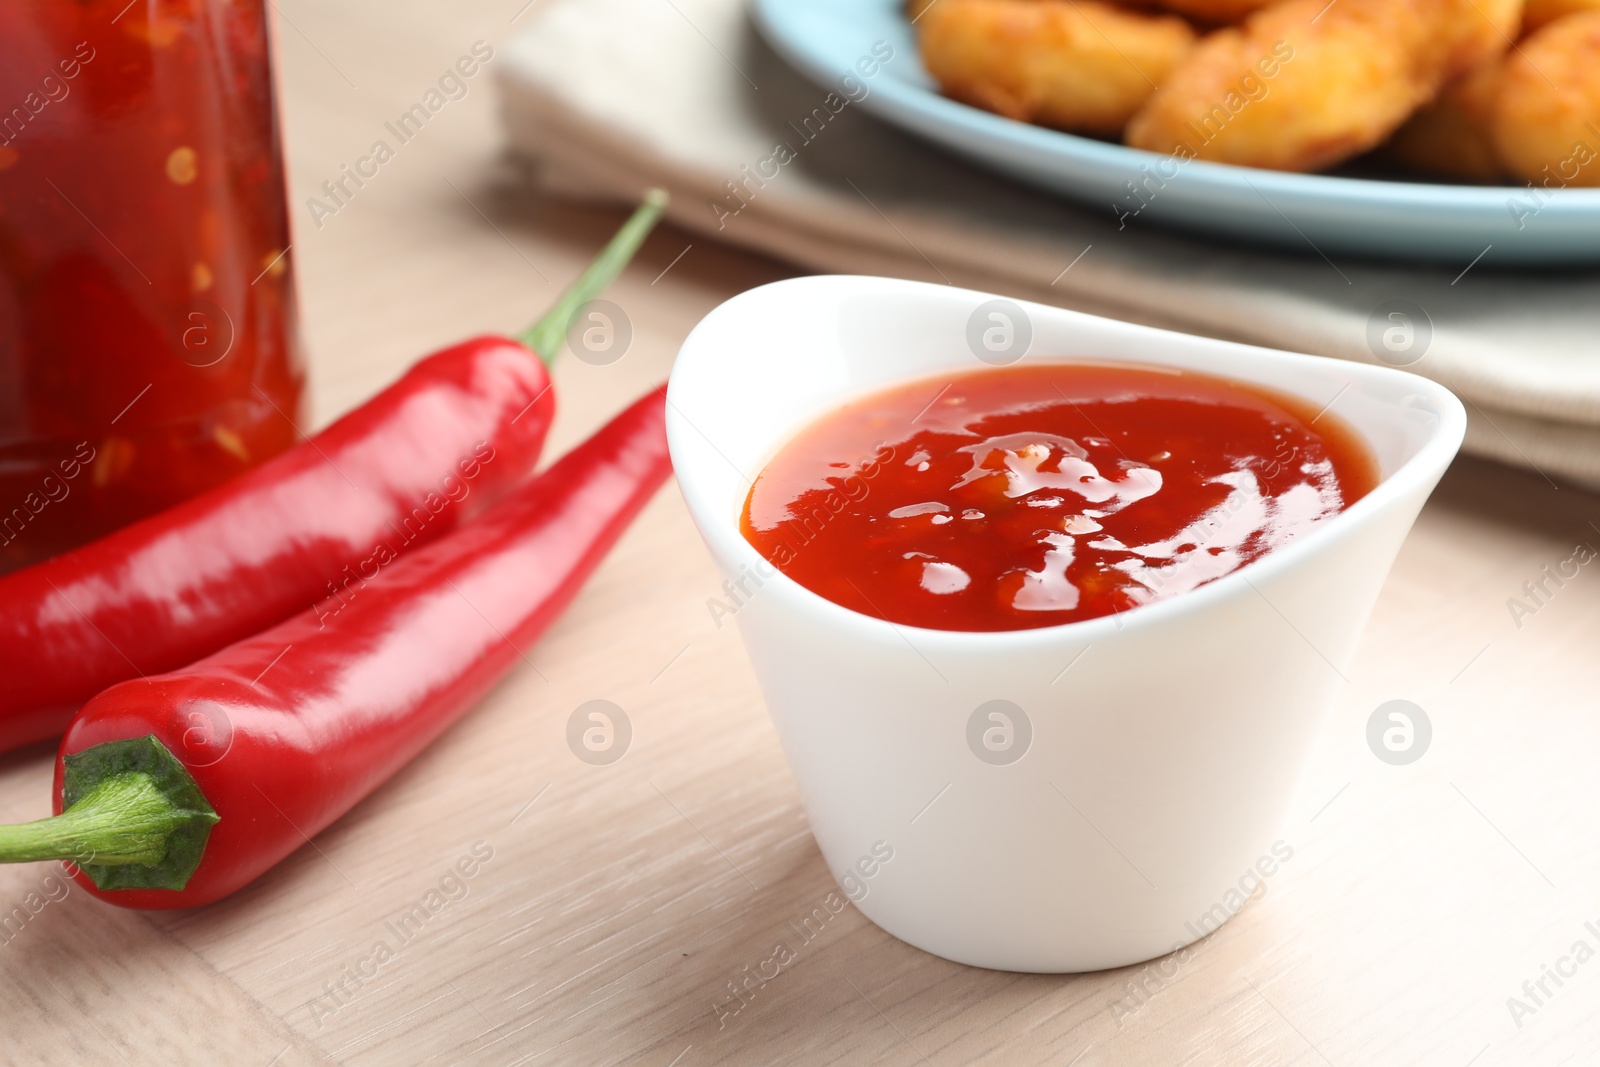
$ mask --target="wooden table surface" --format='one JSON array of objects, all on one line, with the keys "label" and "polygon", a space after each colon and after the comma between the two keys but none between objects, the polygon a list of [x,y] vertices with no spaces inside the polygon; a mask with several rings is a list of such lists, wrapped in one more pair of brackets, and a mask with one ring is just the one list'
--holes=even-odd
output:
[{"label": "wooden table surface", "polygon": [[[1600,782],[1595,650],[1600,647],[1600,570],[1588,567],[1518,620],[1507,601],[1585,542],[1600,546],[1600,501],[1532,474],[1461,460],[1447,477],[1403,550],[1282,832],[1294,855],[1230,924],[1180,959],[1088,976],[1024,976],[959,967],[895,941],[848,907],[807,943],[790,926],[833,890],[733,627],[717,628],[706,604],[719,585],[674,488],[666,488],[523,668],[421,759],[329,831],[237,897],[192,915],[125,913],[70,891],[43,865],[0,869],[0,1051],[4,1063],[531,1063],[696,1065],[713,1063],[1066,1064],[1544,1064],[1600,1062]],[[283,0],[279,55],[297,232],[294,247],[319,425],[362,399],[424,351],[476,331],[513,329],[533,318],[622,216],[535,197],[498,147],[493,86],[481,75],[338,214],[314,225],[304,200],[358,156],[476,40],[506,41],[524,0],[419,3]],[[568,359],[557,372],[562,411],[552,447],[563,449],[668,370],[679,343],[698,318],[733,293],[787,274],[785,267],[662,229],[611,294],[635,329],[627,356],[603,368]],[[1425,708],[1435,734],[1420,761],[1391,767],[1367,749],[1365,723],[1378,704],[1398,697]],[[627,756],[608,767],[582,763],[564,742],[568,715],[592,698],[616,702],[633,725]],[[16,821],[47,814],[51,752],[38,748],[0,758],[0,817]],[[797,957],[736,1012],[714,1006],[782,940]],[[443,884],[443,904],[398,937],[396,922]],[[471,880],[445,879],[463,856],[478,859]]]}]

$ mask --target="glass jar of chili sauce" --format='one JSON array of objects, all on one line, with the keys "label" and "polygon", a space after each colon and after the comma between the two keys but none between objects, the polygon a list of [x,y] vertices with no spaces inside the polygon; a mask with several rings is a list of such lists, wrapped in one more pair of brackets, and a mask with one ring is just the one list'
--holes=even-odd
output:
[{"label": "glass jar of chili sauce", "polygon": [[69,548],[219,484],[291,445],[305,381],[296,335],[286,202],[263,0],[9,0],[0,7],[0,570],[8,570]]}]

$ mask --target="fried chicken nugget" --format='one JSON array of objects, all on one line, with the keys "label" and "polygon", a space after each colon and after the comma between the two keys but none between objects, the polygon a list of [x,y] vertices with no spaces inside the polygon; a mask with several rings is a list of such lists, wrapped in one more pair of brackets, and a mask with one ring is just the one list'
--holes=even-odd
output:
[{"label": "fried chicken nugget", "polygon": [[1446,77],[1447,82],[1460,79],[1486,65],[1510,50],[1521,32],[1526,0],[1453,0],[1449,21],[1448,32],[1442,39],[1449,43],[1450,56]]},{"label": "fried chicken nugget", "polygon": [[[1181,16],[1202,24],[1216,26],[1236,24],[1255,11],[1278,1],[1276,0],[1125,0],[1124,6],[1139,9],[1157,9]],[[907,0],[906,10],[908,18],[915,24],[924,10],[940,2],[940,0]],[[1545,0],[1545,2],[1582,2],[1582,0]]]},{"label": "fried chicken nugget", "polygon": [[1522,0],[1287,0],[1252,15],[1241,27],[1222,30],[1207,37],[1173,72],[1133,118],[1126,133],[1127,144],[1148,150],[1239,165],[1294,171],[1320,170],[1369,150],[1385,140],[1420,106],[1432,100],[1449,80],[1485,62],[1509,45],[1508,26],[1514,32]]},{"label": "fried chicken nugget", "polygon": [[1523,33],[1531,33],[1565,15],[1583,12],[1600,11],[1600,0],[1526,0],[1522,27]]},{"label": "fried chicken nugget", "polygon": [[1505,178],[1507,172],[1498,155],[1491,136],[1490,125],[1504,63],[1498,59],[1466,75],[1446,89],[1435,102],[1421,109],[1402,127],[1384,149],[1384,156],[1413,170],[1466,181],[1490,182]]},{"label": "fried chicken nugget", "polygon": [[1528,181],[1557,186],[1600,187],[1600,69],[1600,11],[1561,17],[1526,39],[1506,61],[1493,108],[1491,132],[1498,154],[1512,174]]},{"label": "fried chicken nugget", "polygon": [[1093,135],[1116,136],[1169,70],[1195,45],[1195,33],[1181,18],[1141,14],[1094,0],[939,0],[923,9],[918,23],[923,63],[948,96],[1011,118]]},{"label": "fried chicken nugget", "polygon": [[1183,16],[1201,24],[1213,26],[1223,26],[1237,24],[1256,11],[1271,5],[1277,0],[1130,0],[1130,6],[1150,6]]}]

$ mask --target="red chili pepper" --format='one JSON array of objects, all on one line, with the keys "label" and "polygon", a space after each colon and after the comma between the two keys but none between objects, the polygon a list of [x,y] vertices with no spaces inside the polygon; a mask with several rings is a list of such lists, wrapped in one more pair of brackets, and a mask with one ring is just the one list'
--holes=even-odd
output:
[{"label": "red chili pepper", "polygon": [[83,701],[115,682],[182,666],[348,587],[407,548],[450,531],[521,481],[533,467],[552,419],[555,403],[546,367],[529,350],[553,361],[573,314],[624,267],[662,212],[666,195],[653,190],[633,217],[551,311],[517,340],[485,335],[424,358],[391,386],[317,435],[228,484],[67,554],[0,578],[0,750],[57,735]]},{"label": "red chili pepper", "polygon": [[329,825],[406,764],[481,698],[553,621],[671,470],[664,435],[664,387],[651,392],[534,480],[455,533],[384,568],[335,612],[306,612],[177,672],[124,682],[95,697],[72,719],[56,769],[56,817],[0,829],[0,862],[75,860],[78,880],[93,894],[118,905],[149,909],[192,907],[218,900],[252,881]]}]

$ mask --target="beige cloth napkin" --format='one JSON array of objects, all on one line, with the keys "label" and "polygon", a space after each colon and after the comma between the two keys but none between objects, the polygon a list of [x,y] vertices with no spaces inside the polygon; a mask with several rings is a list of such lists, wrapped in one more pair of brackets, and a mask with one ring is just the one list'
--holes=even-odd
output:
[{"label": "beige cloth napkin", "polygon": [[[802,125],[828,94],[785,65],[756,35],[740,0],[542,0],[499,66],[505,123],[514,148],[536,162],[540,182],[552,191],[594,198],[633,199],[649,184],[673,193],[672,220],[686,228],[828,272],[884,274],[950,283],[1201,334],[1347,359],[1376,361],[1367,335],[1375,310],[1400,299],[1422,307],[1432,324],[1431,343],[1410,368],[1456,390],[1469,410],[1468,450],[1600,489],[1600,274],[1575,271],[1503,272],[1466,264],[1438,267],[1377,263],[1232,246],[1165,230],[1052,198],[988,173],[885,125],[849,102],[825,124]],[[744,175],[771,158],[781,143],[795,156],[760,186]],[[729,181],[745,182],[743,204],[729,195]]]}]

